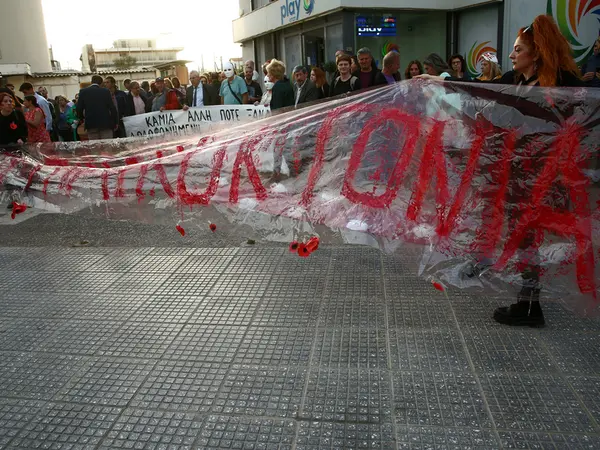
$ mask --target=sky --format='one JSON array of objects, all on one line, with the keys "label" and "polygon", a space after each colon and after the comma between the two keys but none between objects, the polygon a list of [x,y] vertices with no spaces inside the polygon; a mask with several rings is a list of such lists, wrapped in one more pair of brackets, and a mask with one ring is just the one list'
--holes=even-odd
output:
[{"label": "sky", "polygon": [[224,60],[242,56],[241,47],[233,43],[232,30],[232,21],[239,16],[239,0],[133,0],[100,2],[96,0],[42,0],[48,44],[53,48],[54,59],[59,60],[63,69],[81,69],[80,57],[82,47],[86,44],[92,44],[95,49],[110,48],[114,40],[137,38],[156,39],[158,48],[175,46],[186,48],[178,54],[180,58],[196,62],[188,65],[191,69],[197,68],[204,55],[204,63],[207,70],[212,68],[212,61],[222,56]]}]

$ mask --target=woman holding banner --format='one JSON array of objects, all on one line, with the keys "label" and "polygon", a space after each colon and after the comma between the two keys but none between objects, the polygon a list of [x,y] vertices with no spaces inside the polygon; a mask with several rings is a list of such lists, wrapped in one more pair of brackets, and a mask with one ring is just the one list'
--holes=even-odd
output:
[{"label": "woman holding banner", "polygon": [[[554,20],[550,16],[540,15],[534,19],[532,24],[519,30],[510,58],[514,69],[506,73],[491,83],[511,84],[520,86],[561,87],[580,87],[584,86],[573,58],[570,45],[560,31]],[[523,282],[521,290],[517,297],[517,302],[507,307],[496,308],[493,317],[498,323],[514,326],[544,327],[545,321],[539,300],[541,291],[540,276],[541,269],[537,247],[535,246],[536,236],[535,230],[529,229],[519,245],[521,273]],[[513,162],[508,201],[513,205],[526,205],[521,208],[515,206],[510,214],[510,228],[509,237],[515,230],[526,209],[531,207],[532,191],[530,183],[525,183],[523,178],[527,176],[519,166],[517,162]],[[565,191],[558,193],[552,201],[554,208],[568,208],[570,200]],[[422,78],[442,78],[421,74]],[[457,80],[451,77],[444,77],[445,80]]]}]

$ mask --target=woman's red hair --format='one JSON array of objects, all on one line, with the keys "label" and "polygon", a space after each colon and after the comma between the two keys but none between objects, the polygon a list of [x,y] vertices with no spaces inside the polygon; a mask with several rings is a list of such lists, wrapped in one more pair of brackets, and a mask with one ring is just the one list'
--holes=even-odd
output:
[{"label": "woman's red hair", "polygon": [[315,73],[316,81],[316,87],[319,88],[323,87],[327,83],[326,79],[326,75],[324,71],[318,67],[315,67],[311,70]]},{"label": "woman's red hair", "polygon": [[579,77],[579,71],[573,58],[571,48],[567,40],[561,33],[556,23],[552,17],[547,15],[540,15],[535,18],[531,27],[527,27],[520,29],[518,35],[532,51],[534,58],[537,56],[537,73],[540,86],[546,87],[555,86],[560,70],[571,72]]}]

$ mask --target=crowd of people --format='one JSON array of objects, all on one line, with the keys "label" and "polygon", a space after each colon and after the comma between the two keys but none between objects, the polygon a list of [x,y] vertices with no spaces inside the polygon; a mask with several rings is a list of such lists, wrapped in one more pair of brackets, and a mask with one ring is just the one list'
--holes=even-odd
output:
[{"label": "crowd of people", "polygon": [[82,89],[71,102],[61,95],[49,100],[47,90],[40,86],[36,92],[32,83],[24,82],[19,89],[23,99],[15,93],[15,87],[10,84],[0,90],[0,144],[104,139],[125,137],[124,117],[156,111],[174,110],[215,105],[241,105],[248,104],[269,106],[271,110],[290,107],[377,86],[387,85],[418,77],[433,78],[451,81],[538,85],[543,86],[579,86],[600,87],[600,37],[596,40],[593,53],[582,68],[578,68],[573,60],[568,42],[562,36],[553,19],[545,15],[537,17],[534,23],[520,31],[510,57],[514,69],[503,73],[496,54],[487,51],[481,58],[481,74],[473,79],[468,72],[464,57],[458,53],[446,59],[432,52],[422,60],[410,61],[402,76],[400,72],[400,54],[396,49],[385,55],[380,70],[369,48],[361,48],[355,56],[342,50],[336,53],[336,72],[328,78],[322,67],[295,66],[289,79],[284,63],[275,59],[269,60],[261,66],[264,77],[262,83],[253,61],[247,61],[238,76],[232,63],[225,63],[222,72],[201,74],[193,70],[189,75],[190,84],[184,87],[177,77],[169,78],[158,77],[153,82],[124,80],[124,90],[120,90],[114,77],[93,75],[91,86]]}]

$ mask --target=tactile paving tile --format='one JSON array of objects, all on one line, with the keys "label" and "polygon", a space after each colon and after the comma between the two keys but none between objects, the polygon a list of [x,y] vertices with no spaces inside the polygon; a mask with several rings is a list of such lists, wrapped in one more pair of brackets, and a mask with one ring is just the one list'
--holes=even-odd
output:
[{"label": "tactile paving tile", "polygon": [[148,295],[143,295],[134,293],[126,294],[120,294],[112,293],[110,294],[98,294],[91,296],[80,296],[83,300],[81,308],[75,311],[75,318],[112,321],[125,320],[129,319],[148,299]]},{"label": "tactile paving tile", "polygon": [[346,368],[388,368],[388,357],[385,330],[372,328],[319,328],[317,332],[313,364],[323,366]]},{"label": "tactile paving tile", "polygon": [[294,417],[298,412],[301,402],[305,382],[306,370],[302,368],[290,367],[281,367],[277,368],[233,365],[221,387],[214,405],[210,411],[216,414],[227,414],[280,417]]},{"label": "tactile paving tile", "polygon": [[142,259],[129,270],[132,272],[166,273],[173,273],[178,271],[178,269],[188,257],[184,255],[161,255],[149,254]]},{"label": "tactile paving tile", "polygon": [[123,325],[123,322],[112,322],[92,320],[69,320],[57,326],[52,336],[41,343],[34,350],[39,351],[59,353],[74,354],[93,355],[108,338],[118,329]]},{"label": "tactile paving tile", "polygon": [[61,272],[57,271],[51,272],[43,272],[31,270],[21,271],[4,271],[0,272],[0,284],[4,292],[17,291],[22,291],[37,292],[41,294],[52,292],[59,292],[72,290],[74,289],[72,281],[77,278],[82,273],[74,273],[67,271]]},{"label": "tactile paving tile", "polygon": [[249,256],[262,257],[277,258],[284,254],[287,248],[281,247],[269,247],[260,245],[262,246],[250,247],[242,247],[237,250],[236,255],[240,256],[251,255]]},{"label": "tactile paving tile", "polygon": [[240,364],[249,364],[283,366],[305,366],[309,364],[312,346],[315,336],[314,329],[300,328],[264,328],[250,327],[240,345],[234,361]]},{"label": "tactile paving tile", "polygon": [[416,300],[421,300],[426,301],[445,298],[444,294],[435,289],[431,283],[415,276],[409,277],[390,276],[386,275],[383,279],[385,283],[386,293],[386,298],[390,301],[400,301],[405,298]]},{"label": "tactile paving tile", "polygon": [[191,324],[185,326],[181,332],[172,343],[165,354],[165,358],[180,360],[214,361],[220,363],[226,363],[231,362],[246,332],[246,328],[236,327],[213,326]]},{"label": "tactile paving tile", "polygon": [[382,255],[382,266],[386,277],[413,277],[417,274],[417,270],[421,261],[421,256],[408,253],[405,255]]},{"label": "tactile paving tile", "polygon": [[562,304],[558,302],[541,302],[546,323],[545,330],[558,331],[565,333],[600,333],[600,318],[596,317],[584,317],[578,313],[570,311]]},{"label": "tactile paving tile", "polygon": [[396,441],[392,424],[364,424],[346,423],[316,422],[312,421],[310,422],[301,422],[299,428],[296,446],[296,450],[345,449],[363,449],[396,450]]},{"label": "tactile paving tile", "polygon": [[597,373],[596,376],[570,376],[566,378],[575,391],[580,397],[586,407],[593,416],[596,421],[600,423],[600,378]]},{"label": "tactile paving tile", "polygon": [[296,423],[292,420],[267,418],[210,415],[206,417],[201,430],[200,436],[195,445],[200,449],[245,449],[278,450],[292,450],[295,436]]},{"label": "tactile paving tile", "polygon": [[246,274],[236,273],[237,274],[223,273],[210,290],[210,295],[215,296],[248,296],[261,297],[264,293],[270,281],[270,277],[264,274],[254,274],[250,273]]},{"label": "tactile paving tile", "polygon": [[225,269],[225,273],[232,274],[272,274],[281,264],[281,258],[278,256],[274,257],[266,256],[268,257],[249,254],[250,255],[240,255],[238,254]]},{"label": "tactile paving tile", "polygon": [[199,297],[186,296],[182,295],[178,296],[155,295],[151,295],[149,299],[142,304],[130,317],[130,321],[169,323],[178,323],[187,322],[196,308],[202,303],[203,299]]},{"label": "tactile paving tile", "polygon": [[467,449],[480,450],[486,450],[500,448],[499,444],[491,430],[467,428],[435,427],[411,426],[397,426],[397,448],[400,450],[427,450],[431,449],[450,450],[463,450]]},{"label": "tactile paving tile", "polygon": [[388,306],[387,304],[389,328],[414,328],[437,329],[457,329],[457,326],[452,309],[448,301],[443,297],[416,298],[402,297],[398,297],[390,298],[388,295]]},{"label": "tactile paving tile", "polygon": [[437,371],[469,371],[469,366],[467,356],[458,332],[447,330],[407,329],[403,330],[389,329],[389,336],[392,368],[404,370]]},{"label": "tactile paving tile", "polygon": [[106,287],[105,292],[110,293],[114,292],[123,294],[132,293],[150,295],[156,292],[162,284],[166,281],[169,276],[169,273],[136,272],[130,272],[125,274]]},{"label": "tactile paving tile", "polygon": [[402,425],[437,426],[450,427],[491,428],[492,424],[485,409],[484,401],[477,384],[475,377],[469,373],[415,372],[403,372],[393,372],[394,396],[394,403],[396,422]]},{"label": "tactile paving tile", "polygon": [[21,317],[55,319],[68,319],[73,318],[82,307],[89,301],[90,297],[81,294],[77,292],[52,292],[43,294],[34,294],[38,297],[38,301],[33,304],[29,308],[22,310]]},{"label": "tactile paving tile", "polygon": [[543,338],[549,352],[556,362],[561,371],[569,374],[596,375],[600,373],[600,350],[598,334],[583,334],[557,331],[548,335]]},{"label": "tactile paving tile", "polygon": [[531,333],[513,329],[474,329],[464,333],[467,348],[476,371],[483,372],[506,372],[539,373],[558,372],[558,368],[553,364],[551,359],[541,343],[541,339],[545,339],[544,335],[535,335]]},{"label": "tactile paving tile", "polygon": [[381,252],[372,252],[355,255],[343,255],[338,250],[333,252],[331,259],[331,268],[333,273],[342,273],[347,275],[368,276],[376,277],[381,276],[382,271],[381,256]]},{"label": "tactile paving tile", "polygon": [[18,356],[3,354],[0,369],[0,393],[8,394],[12,397],[26,398],[40,400],[50,400],[61,388],[81,368],[82,356],[48,355],[26,353]]},{"label": "tactile paving tile", "polygon": [[212,325],[248,325],[251,321],[252,317],[260,302],[260,297],[248,297],[243,296],[239,297],[208,297],[203,299],[191,316],[190,323],[200,324],[201,323]]},{"label": "tactile paving tile", "polygon": [[359,369],[333,369],[323,368],[312,368],[309,375],[308,387],[300,417],[311,420],[370,423],[384,423],[392,421],[392,403],[388,372],[383,370]]},{"label": "tactile paving tile", "polygon": [[231,248],[197,248],[193,251],[192,255],[197,256],[234,256],[245,249]]},{"label": "tactile paving tile", "polygon": [[569,434],[549,433],[521,432],[498,431],[503,448],[509,448],[522,449],[526,448],[537,449],[585,450],[591,450],[600,448],[600,437],[596,435]]},{"label": "tactile paving tile", "polygon": [[103,254],[61,254],[57,255],[53,254],[43,254],[34,259],[28,258],[24,258],[14,265],[14,270],[54,271],[62,271],[75,272],[84,271],[107,256]]},{"label": "tactile paving tile", "polygon": [[128,251],[124,252],[119,249],[105,258],[93,264],[87,268],[88,271],[97,272],[117,272],[121,273],[127,271],[137,265],[145,256],[146,252],[140,253],[132,253]]},{"label": "tactile paving tile", "polygon": [[454,312],[460,328],[464,330],[477,329],[492,329],[505,328],[506,326],[498,323],[493,318],[493,314],[495,309],[502,306],[508,306],[516,301],[516,299],[504,298],[493,298],[473,296],[466,296],[462,297],[455,297],[450,299],[450,305]]},{"label": "tactile paving tile", "polygon": [[325,291],[326,296],[331,297],[344,298],[353,296],[377,298],[384,299],[383,277],[379,276],[369,276],[356,274],[354,275],[347,273],[338,273],[328,276]]},{"label": "tactile paving tile", "polygon": [[4,448],[13,437],[16,436],[20,429],[24,427],[35,415],[45,403],[29,400],[5,398],[0,397],[0,448]]},{"label": "tactile paving tile", "polygon": [[481,383],[495,423],[498,429],[526,431],[569,432],[587,433],[596,431],[583,407],[565,380],[557,376],[550,375],[500,374],[486,374],[480,376]]},{"label": "tactile paving tile", "polygon": [[202,421],[197,419],[194,414],[181,412],[153,411],[134,409],[127,409],[120,416],[98,449],[112,449],[119,450],[132,448],[133,449],[157,450],[168,449],[192,449],[201,428]]},{"label": "tactile paving tile", "polygon": [[79,292],[85,295],[91,293],[96,294],[105,293],[110,286],[124,276],[124,273],[110,272],[81,272],[76,276],[72,276],[61,290],[67,290],[73,292]]},{"label": "tactile paving tile", "polygon": [[216,256],[190,256],[177,268],[177,273],[182,274],[202,274],[206,273],[217,274],[221,274],[230,263],[234,257]]},{"label": "tactile paving tile", "polygon": [[174,247],[156,247],[152,248],[148,255],[173,256],[188,256],[194,254],[198,249],[194,248]]},{"label": "tactile paving tile", "polygon": [[35,307],[44,300],[44,295],[35,292],[21,291],[18,290],[10,291],[3,290],[0,300],[0,317],[7,317],[22,318],[30,316],[27,313],[30,309]]},{"label": "tactile paving tile", "polygon": [[119,408],[62,403],[64,404],[51,404],[38,413],[33,421],[25,426],[24,428],[11,443],[11,448],[29,449],[42,448],[81,450],[86,450],[95,448],[106,434],[121,412]]},{"label": "tactile paving tile", "polygon": [[297,253],[288,252],[280,259],[279,264],[275,269],[273,273],[277,275],[288,275],[304,277],[318,276],[323,277],[327,274],[330,264],[330,257],[327,255],[322,255],[320,249],[315,253],[311,254],[309,258],[302,258],[298,257]]},{"label": "tactile paving tile", "polygon": [[262,302],[258,308],[255,315],[252,320],[252,325],[259,326],[276,326],[305,327],[314,326],[318,319],[321,303],[319,299],[303,299],[279,297],[269,297],[262,298]]},{"label": "tactile paving tile", "polygon": [[87,362],[84,369],[74,376],[72,380],[60,390],[52,400],[76,403],[84,403],[108,406],[126,406],[151,370],[156,361],[142,360],[131,360],[100,358],[96,358]]},{"label": "tactile paving tile", "polygon": [[162,356],[168,347],[182,329],[183,325],[173,324],[147,323],[126,323],[103,344],[97,352],[98,355],[145,358],[157,358]]},{"label": "tactile paving tile", "polygon": [[9,351],[30,351],[41,344],[56,332],[58,327],[66,321],[62,320],[56,320],[33,318],[27,318],[23,319],[11,319],[2,324],[0,329],[3,331],[0,335],[0,350]]},{"label": "tactile paving tile", "polygon": [[207,294],[215,283],[219,278],[219,274],[175,274],[168,277],[153,294],[159,296],[157,295],[177,296],[181,295],[192,296],[203,296]]},{"label": "tactile paving tile", "polygon": [[4,271],[6,270],[13,271],[17,271],[19,267],[22,267],[23,265],[27,265],[27,262],[33,261],[36,259],[21,253],[8,253],[0,252],[0,270]]},{"label": "tactile paving tile", "polygon": [[384,299],[380,298],[365,298],[350,296],[346,298],[340,298],[336,297],[327,299],[323,304],[319,318],[319,326],[328,327],[379,327],[386,328],[386,304]]},{"label": "tactile paving tile", "polygon": [[284,300],[300,299],[309,300],[322,299],[326,283],[325,278],[321,276],[313,277],[309,275],[302,276],[298,274],[291,273],[286,275],[274,275],[270,276],[270,283],[265,292],[265,296],[271,298],[286,299]]},{"label": "tactile paving tile", "polygon": [[138,390],[130,406],[148,409],[166,409],[182,411],[207,412],[214,403],[219,389],[227,372],[227,366],[213,363],[179,360],[172,361],[159,361],[143,384]]}]

